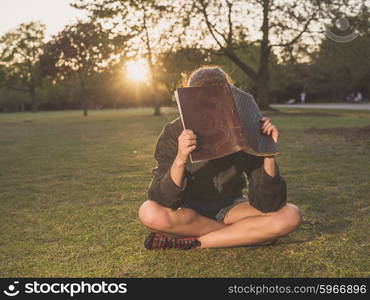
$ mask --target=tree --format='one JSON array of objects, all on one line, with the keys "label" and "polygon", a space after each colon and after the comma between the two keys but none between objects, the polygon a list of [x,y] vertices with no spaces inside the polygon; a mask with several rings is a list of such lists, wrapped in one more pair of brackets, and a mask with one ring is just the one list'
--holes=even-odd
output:
[{"label": "tree", "polygon": [[183,48],[176,51],[168,51],[158,55],[158,63],[160,67],[161,71],[157,76],[159,80],[165,87],[170,97],[172,97],[174,91],[182,82],[185,79],[186,75],[196,68],[201,64],[205,63],[207,56],[205,52],[199,49],[195,48]]},{"label": "tree", "polygon": [[[161,71],[157,63],[156,65],[156,55],[165,48],[159,46],[163,40],[163,31],[158,30],[158,26],[162,25],[164,20],[171,18],[168,10],[168,6],[158,4],[159,1],[153,0],[77,0],[72,5],[73,7],[88,11],[92,17],[102,20],[112,20],[117,23],[117,18],[121,20],[120,24],[122,32],[129,33],[136,37],[131,40],[130,49],[135,55],[144,57],[147,61],[148,66],[150,70],[150,77],[148,81],[150,95],[154,108],[154,115],[160,115],[160,103],[158,97],[159,85],[161,84],[158,79],[157,74]],[[172,30],[166,27],[167,30]]]},{"label": "tree", "polygon": [[52,38],[52,40],[45,45],[45,53],[41,58],[42,70],[44,74],[52,77],[55,81],[74,80],[79,88],[80,100],[86,117],[89,105],[93,96],[87,87],[88,81],[94,74],[101,72],[117,61],[124,51],[125,42],[132,36],[130,35],[125,36],[123,35],[115,34],[103,28],[102,25],[93,20],[87,23],[79,22],[76,24],[67,26],[59,33]]},{"label": "tree", "polygon": [[7,33],[0,38],[0,74],[2,86],[19,91],[26,92],[29,94],[32,105],[32,111],[34,112],[38,110],[38,100],[36,96],[36,89],[42,84],[42,77],[40,73],[40,65],[39,63],[40,57],[43,52],[45,25],[38,22],[22,23],[14,30]]},{"label": "tree", "polygon": [[[254,81],[257,88],[257,101],[261,109],[269,109],[269,62],[273,48],[287,48],[295,44],[309,29],[312,22],[317,16],[319,8],[314,1],[297,2],[287,1],[259,0],[251,2],[239,1],[231,1],[197,0],[183,5],[184,19],[193,19],[193,25],[189,25],[200,29],[203,38],[198,38],[199,41],[212,40],[216,44],[209,48],[210,52],[220,51],[242,70],[244,74]],[[256,46],[259,50],[258,61],[252,64],[244,59],[236,50],[242,46],[245,52],[253,52]],[[189,20],[185,24],[192,24]]]},{"label": "tree", "polygon": [[[269,109],[270,77],[269,62],[273,53],[280,59],[294,57],[301,60],[308,59],[307,50],[315,48],[324,34],[324,25],[330,22],[340,14],[347,14],[355,16],[363,9],[365,0],[356,1],[336,0],[329,1],[321,0],[294,1],[286,0],[256,0],[252,1],[238,0],[196,0],[192,1],[184,0],[173,1],[163,0],[79,0],[75,7],[87,10],[103,19],[113,19],[122,14],[122,27],[126,30],[137,32],[139,37],[133,41],[139,41],[142,48],[138,52],[144,53],[149,60],[149,64],[154,72],[155,63],[155,52],[161,52],[167,47],[175,51],[180,48],[189,47],[206,49],[210,53],[217,53],[221,52],[237,66],[255,83],[257,94],[257,101],[261,109]],[[259,52],[258,60],[252,64],[242,58],[252,56],[247,54],[240,55],[237,50],[241,48],[246,52],[254,53],[256,46]]]},{"label": "tree", "polygon": [[[187,46],[208,48],[210,53],[221,52],[240,68],[244,73],[256,83],[257,89],[257,100],[261,108],[268,108],[269,82],[269,59],[273,47],[289,47],[296,43],[308,29],[311,23],[316,17],[319,10],[314,0],[298,4],[287,1],[259,0],[254,2],[249,5],[245,5],[245,1],[217,1],[213,0],[177,1],[111,0],[79,0],[75,7],[89,11],[94,15],[103,18],[113,18],[124,12],[122,20],[131,22],[132,26],[125,26],[129,30],[133,30],[139,33],[152,73],[156,71],[154,62],[153,49],[162,47],[161,38],[155,40],[154,36],[159,35],[174,44],[171,48],[185,47]],[[259,49],[259,61],[255,69],[236,53],[240,43],[246,51],[253,51],[257,45]],[[244,23],[243,15],[248,15],[258,27],[255,31],[255,39]],[[166,31],[162,30],[160,24],[170,23]],[[280,36],[284,30],[284,38],[274,40],[272,36]],[[204,45],[212,39],[213,45]],[[165,23],[163,20],[164,15],[168,15]],[[250,45],[250,50],[244,46]],[[132,21],[133,15],[136,22]]]},{"label": "tree", "polygon": [[354,93],[360,91],[365,95],[369,90],[370,66],[369,56],[370,58],[370,37],[365,35],[361,35],[349,43],[338,43],[329,39],[323,40],[318,51],[312,54],[312,67],[308,72],[311,76],[311,83],[315,88],[316,91],[341,101],[345,100],[350,93]]},{"label": "tree", "polygon": [[[212,0],[196,0],[191,2],[184,0],[181,8],[183,23],[194,32],[197,28],[201,36],[192,37],[199,43],[205,45],[204,41],[212,40],[213,44],[209,47],[210,51],[220,50],[250,78],[257,84],[257,101],[261,109],[269,109],[269,62],[272,52],[281,57],[285,53],[298,57],[303,60],[307,58],[307,49],[314,49],[323,37],[325,30],[324,26],[342,15],[349,16],[355,19],[362,14],[366,7],[364,0],[357,1],[334,0],[330,1],[316,0],[300,1],[280,0],[257,0],[253,1],[231,0],[220,1]],[[243,47],[247,43],[251,48],[245,51],[253,51],[254,45],[259,48],[258,64],[255,68],[239,56],[235,51],[240,43]]]}]

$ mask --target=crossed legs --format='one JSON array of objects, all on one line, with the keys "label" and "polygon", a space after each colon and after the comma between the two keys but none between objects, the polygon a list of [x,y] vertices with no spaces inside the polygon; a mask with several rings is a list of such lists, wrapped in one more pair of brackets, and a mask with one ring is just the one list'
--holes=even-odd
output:
[{"label": "crossed legs", "polygon": [[272,240],[289,233],[298,228],[301,222],[301,214],[297,206],[291,204],[287,204],[278,211],[274,212],[264,213],[251,206],[248,202],[242,203],[232,208],[225,217],[223,223],[214,220],[203,216],[191,209],[187,208],[180,208],[175,210],[168,208],[162,206],[152,200],[148,200],[142,204],[139,210],[139,217],[145,226],[153,231],[157,231],[172,236],[196,236],[201,243],[201,248],[231,247],[257,244]]}]

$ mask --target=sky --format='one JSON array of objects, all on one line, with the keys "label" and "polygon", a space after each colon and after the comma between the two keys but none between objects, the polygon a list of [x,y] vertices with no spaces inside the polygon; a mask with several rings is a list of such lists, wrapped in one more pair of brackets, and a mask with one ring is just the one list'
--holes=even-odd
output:
[{"label": "sky", "polygon": [[86,15],[84,12],[77,10],[69,6],[70,0],[0,0],[0,35],[2,35],[8,31],[17,27],[20,23],[38,20],[45,24],[47,28],[46,32],[47,37],[60,31],[66,25],[74,22],[78,18],[82,18]]}]

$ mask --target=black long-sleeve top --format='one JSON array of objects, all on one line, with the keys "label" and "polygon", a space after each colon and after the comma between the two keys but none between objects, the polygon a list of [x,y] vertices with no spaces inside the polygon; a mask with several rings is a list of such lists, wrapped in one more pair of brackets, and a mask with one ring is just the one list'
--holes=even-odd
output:
[{"label": "black long-sleeve top", "polygon": [[221,205],[225,206],[233,199],[241,196],[243,188],[246,187],[245,173],[248,179],[248,198],[252,206],[263,212],[275,211],[286,205],[286,184],[284,180],[280,175],[277,165],[277,173],[273,178],[264,171],[264,158],[250,155],[242,151],[217,159],[199,163],[194,163],[188,162],[186,165],[184,181],[182,187],[177,186],[173,181],[170,174],[170,170],[178,150],[178,138],[183,129],[181,119],[177,118],[171,122],[166,124],[157,140],[157,143],[154,155],[158,165],[152,171],[154,176],[150,184],[148,191],[148,197],[163,206],[175,209],[179,207],[184,203],[193,203],[195,207],[199,207],[204,210],[208,208],[211,209]]}]

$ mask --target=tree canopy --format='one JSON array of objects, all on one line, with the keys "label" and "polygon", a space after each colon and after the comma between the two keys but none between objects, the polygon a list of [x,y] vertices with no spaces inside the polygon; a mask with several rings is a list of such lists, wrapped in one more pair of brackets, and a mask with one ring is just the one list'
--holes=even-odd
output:
[{"label": "tree canopy", "polygon": [[109,31],[104,29],[100,23],[92,21],[87,23],[81,22],[73,25],[67,26],[50,41],[46,44],[44,54],[41,58],[41,63],[43,74],[53,77],[53,82],[74,79],[80,88],[80,96],[85,115],[86,115],[90,99],[92,95],[88,93],[87,85],[88,79],[95,74],[99,73],[108,68],[121,59],[122,53],[125,53],[125,42],[131,37],[117,34],[113,34]]},{"label": "tree canopy", "polygon": [[10,88],[18,91],[27,92],[30,96],[32,104],[32,111],[36,111],[38,107],[38,102],[36,96],[36,88],[41,85],[42,79],[40,71],[40,57],[43,52],[45,29],[45,25],[38,22],[32,22],[28,23],[22,23],[14,30],[7,33],[0,38],[0,75],[2,86]]},{"label": "tree canopy", "polygon": [[[102,106],[123,107],[145,105],[153,105],[155,114],[160,114],[160,105],[169,105],[174,91],[194,69],[205,64],[219,65],[229,73],[239,87],[255,95],[261,109],[268,109],[271,102],[285,102],[305,89],[309,102],[324,99],[345,100],[348,94],[358,90],[366,96],[368,91],[369,66],[367,62],[369,39],[369,9],[364,0],[335,0],[331,1],[313,0],[294,2],[287,0],[259,0],[253,1],[231,0],[220,1],[212,0],[177,1],[159,0],[74,0],[72,6],[88,13],[88,20],[69,25],[45,42],[44,32],[45,26],[37,22],[26,23],[0,37],[0,105],[3,110],[29,104],[23,93],[27,91],[34,112],[40,102],[43,108],[49,109],[82,107],[86,116],[89,107]],[[145,63],[149,71],[142,82],[124,75],[128,61],[135,67]]]}]

